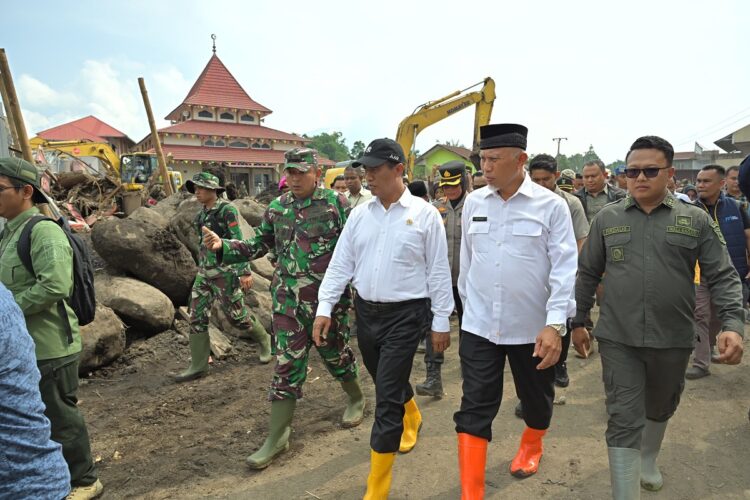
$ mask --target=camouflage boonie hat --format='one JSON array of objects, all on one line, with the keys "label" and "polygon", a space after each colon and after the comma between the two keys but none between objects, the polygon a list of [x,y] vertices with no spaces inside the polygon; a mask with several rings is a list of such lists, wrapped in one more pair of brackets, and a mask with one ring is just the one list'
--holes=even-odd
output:
[{"label": "camouflage boonie hat", "polygon": [[218,195],[225,191],[225,188],[221,187],[218,177],[208,172],[202,172],[193,176],[192,180],[188,180],[185,184],[186,188],[190,193],[194,193],[196,186],[217,191]]},{"label": "camouflage boonie hat", "polygon": [[48,201],[40,189],[40,178],[38,169],[33,165],[24,159],[13,157],[2,157],[0,160],[0,175],[5,176],[19,183],[31,185],[34,189],[34,193],[31,200],[36,203],[48,203]]},{"label": "camouflage boonie hat", "polygon": [[285,161],[286,161],[284,169],[295,169],[304,172],[309,171],[311,167],[317,166],[317,150],[310,148],[295,148],[285,152]]},{"label": "camouflage boonie hat", "polygon": [[561,173],[561,178],[566,178],[571,180],[575,179],[576,175],[574,171],[571,169],[564,169]]}]

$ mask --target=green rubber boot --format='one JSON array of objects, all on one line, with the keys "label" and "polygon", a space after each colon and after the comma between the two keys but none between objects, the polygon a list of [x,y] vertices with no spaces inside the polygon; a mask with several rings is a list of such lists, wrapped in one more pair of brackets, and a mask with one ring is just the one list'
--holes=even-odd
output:
[{"label": "green rubber boot", "polygon": [[641,454],[640,450],[614,447],[608,447],[608,453],[611,481],[612,496],[613,500],[639,500],[641,496],[640,493],[640,482]]},{"label": "green rubber boot", "polygon": [[341,382],[342,387],[349,397],[349,401],[342,418],[342,426],[345,428],[350,428],[358,426],[362,422],[364,417],[365,399],[364,395],[361,390],[358,377],[348,381]]},{"label": "green rubber boot", "polygon": [[208,375],[209,371],[210,342],[208,332],[192,333],[189,336],[189,342],[191,354],[191,363],[189,369],[175,376],[175,381],[179,383],[194,380]]},{"label": "green rubber boot", "polygon": [[649,491],[659,491],[663,485],[663,477],[656,462],[663,440],[668,422],[658,422],[647,419],[642,433],[641,452],[641,470],[640,479],[641,487]]},{"label": "green rubber boot", "polygon": [[251,469],[263,469],[270,465],[274,458],[288,449],[290,444],[288,442],[291,431],[291,423],[296,405],[296,399],[285,399],[281,400],[274,400],[271,404],[271,413],[269,434],[261,448],[253,454],[247,457],[246,462]]},{"label": "green rubber boot", "polygon": [[263,364],[267,364],[272,360],[271,347],[270,343],[271,337],[266,331],[262,324],[258,320],[254,316],[251,324],[252,328],[250,332],[251,338],[257,342],[260,348],[259,361]]}]

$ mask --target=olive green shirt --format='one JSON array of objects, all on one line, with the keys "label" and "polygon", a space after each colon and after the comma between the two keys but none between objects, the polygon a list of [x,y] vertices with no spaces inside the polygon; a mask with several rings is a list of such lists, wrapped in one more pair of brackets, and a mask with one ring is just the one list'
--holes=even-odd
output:
[{"label": "olive green shirt", "polygon": [[637,347],[666,348],[692,348],[695,338],[693,315],[695,300],[694,274],[696,259],[708,284],[724,330],[734,331],[742,335],[744,330],[744,313],[742,305],[742,285],[729,257],[720,229],[701,208],[677,199],[671,193],[649,214],[644,213],[630,195],[603,208],[592,222],[590,232],[580,254],[576,290],[577,315],[573,322],[581,323],[594,304],[594,291],[601,281],[604,286],[604,295],[600,305],[600,317],[593,333],[598,337]]},{"label": "olive green shirt", "polygon": [[66,309],[73,336],[73,343],[68,343],[65,326],[57,308],[58,301],[69,298],[73,285],[73,263],[72,250],[66,235],[58,225],[50,221],[42,221],[33,228],[31,236],[31,257],[36,277],[27,271],[17,254],[17,243],[24,226],[32,216],[39,214],[39,210],[33,207],[7,222],[0,241],[0,280],[11,292],[24,315],[28,331],[34,341],[37,360],[56,359],[81,352],[82,347],[77,318],[71,307],[66,303]]},{"label": "olive green shirt", "polygon": [[584,194],[587,198],[586,207],[586,216],[589,221],[592,221],[596,214],[598,214],[601,209],[610,202],[608,196],[608,187],[605,183],[604,187],[597,195],[593,195],[586,190],[585,189]]}]

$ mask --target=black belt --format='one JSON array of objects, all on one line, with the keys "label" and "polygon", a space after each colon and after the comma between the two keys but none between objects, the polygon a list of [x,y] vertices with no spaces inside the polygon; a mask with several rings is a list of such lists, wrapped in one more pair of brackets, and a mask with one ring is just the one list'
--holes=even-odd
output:
[{"label": "black belt", "polygon": [[364,299],[357,293],[356,300],[369,309],[376,311],[383,312],[391,311],[401,309],[415,304],[424,303],[430,299],[426,298],[420,298],[397,302],[378,302],[368,301]]}]

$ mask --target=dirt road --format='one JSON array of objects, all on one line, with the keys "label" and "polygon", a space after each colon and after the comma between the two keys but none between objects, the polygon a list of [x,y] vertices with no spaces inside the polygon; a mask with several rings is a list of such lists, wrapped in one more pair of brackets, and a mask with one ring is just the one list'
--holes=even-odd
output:
[{"label": "dirt road", "polygon": [[[369,405],[363,425],[355,429],[342,429],[338,424],[346,397],[313,353],[304,399],[298,404],[290,450],[264,472],[246,470],[243,459],[263,443],[270,404],[265,399],[272,366],[258,364],[254,346],[239,342],[233,358],[215,363],[211,377],[183,385],[172,384],[166,373],[186,367],[189,350],[174,332],[167,332],[132,346],[122,361],[85,381],[79,394],[92,437],[93,453],[100,458],[100,475],[106,487],[104,498],[350,499],[362,498],[369,466],[369,436],[375,390],[367,374],[362,370]],[[524,424],[512,414],[516,401],[510,373],[506,370],[505,400],[494,425],[487,463],[487,498],[609,499],[609,480],[604,432],[606,420],[598,354],[586,361],[570,355],[571,387],[557,391],[566,404],[556,406],[539,474],[524,480],[513,479],[506,471]],[[746,359],[740,367],[712,366],[713,375],[687,384],[680,408],[669,427],[660,460],[665,480],[664,490],[656,494],[644,492],[644,499],[750,499],[750,370]],[[425,422],[415,451],[396,458],[391,499],[458,499],[460,495],[452,415],[461,400],[456,346],[449,351],[444,372],[446,396],[440,400],[417,397]],[[423,363],[419,354],[412,375],[413,383],[424,379]]]}]

